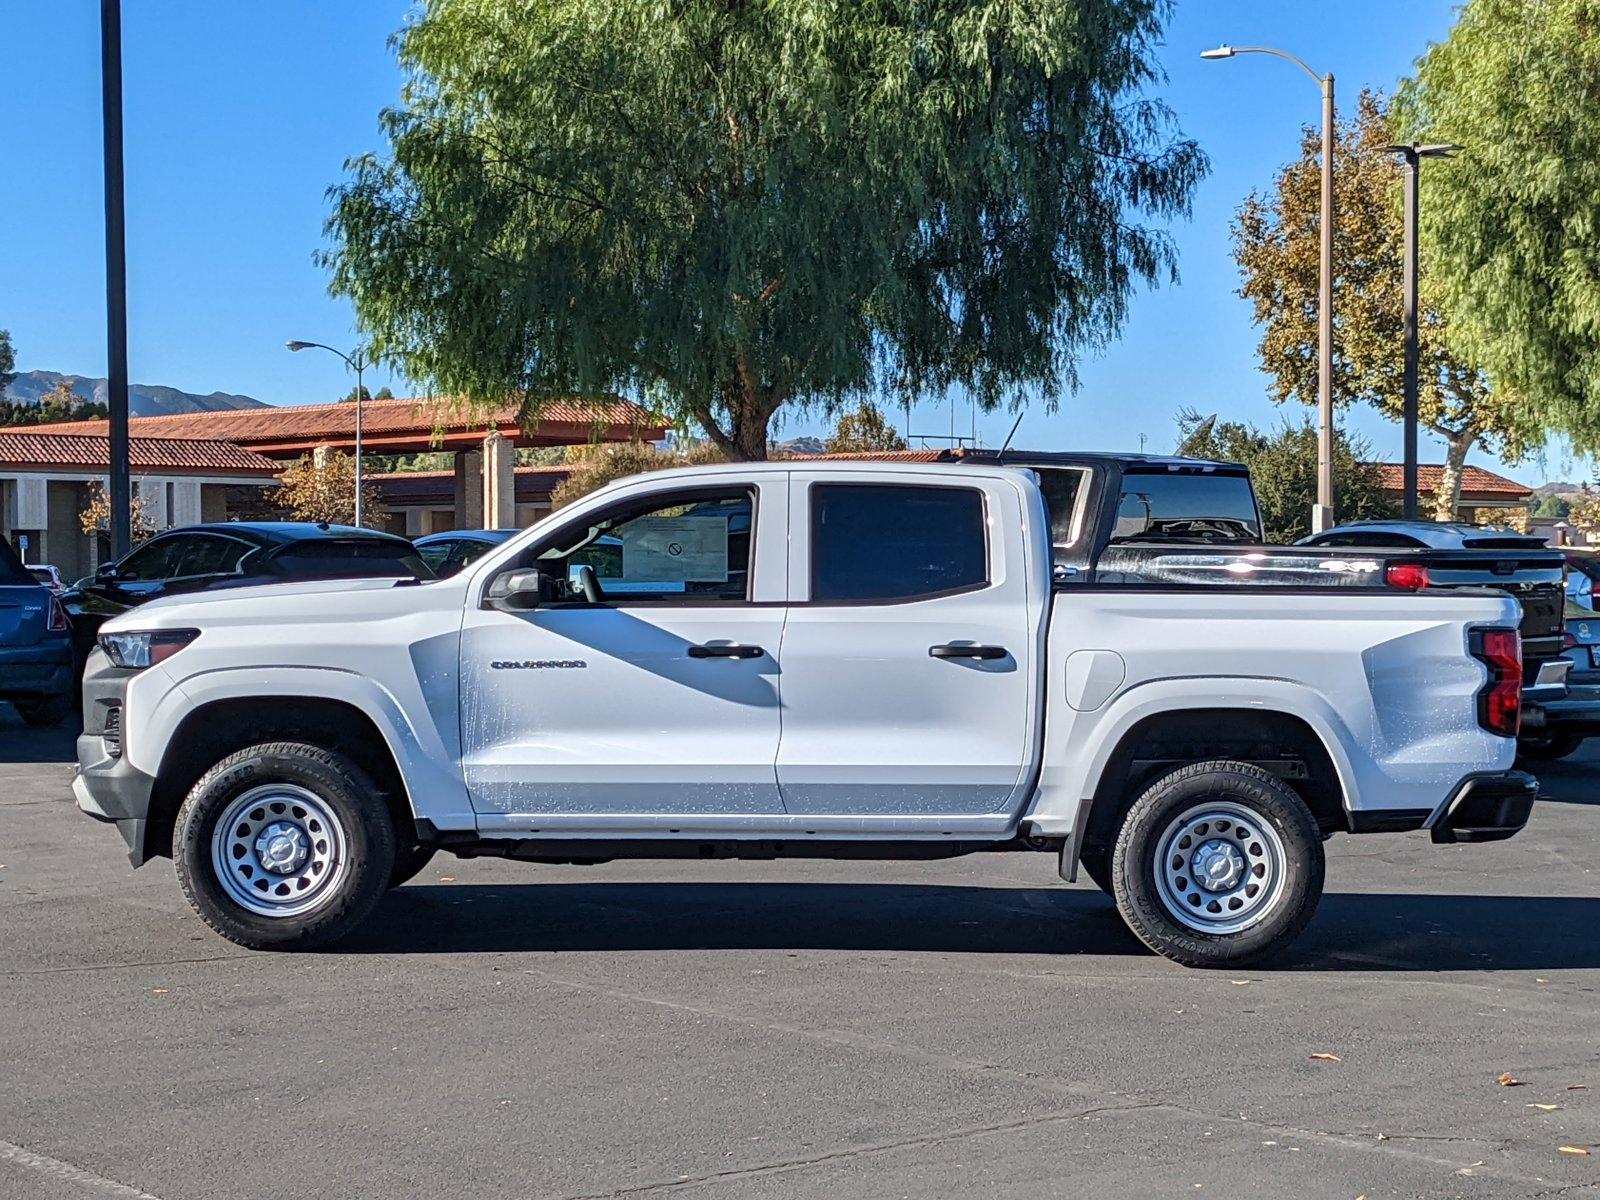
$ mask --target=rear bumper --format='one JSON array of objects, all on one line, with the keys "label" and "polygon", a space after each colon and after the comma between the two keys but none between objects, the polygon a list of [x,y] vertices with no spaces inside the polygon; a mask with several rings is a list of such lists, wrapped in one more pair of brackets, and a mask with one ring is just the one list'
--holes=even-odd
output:
[{"label": "rear bumper", "polygon": [[1589,684],[1579,684],[1568,687],[1561,698],[1542,703],[1543,729],[1555,734],[1568,734],[1580,737],[1600,736],[1600,687]]},{"label": "rear bumper", "polygon": [[1563,699],[1567,692],[1567,683],[1571,666],[1570,661],[1563,658],[1554,658],[1531,664],[1531,680],[1522,690],[1523,705],[1543,705]]},{"label": "rear bumper", "polygon": [[63,636],[29,646],[0,646],[0,697],[25,696],[56,696],[71,692],[73,685],[73,659],[70,639]]},{"label": "rear bumper", "polygon": [[1467,777],[1430,817],[1426,825],[1435,844],[1489,842],[1512,837],[1526,825],[1538,792],[1538,781],[1528,773],[1510,771]]}]

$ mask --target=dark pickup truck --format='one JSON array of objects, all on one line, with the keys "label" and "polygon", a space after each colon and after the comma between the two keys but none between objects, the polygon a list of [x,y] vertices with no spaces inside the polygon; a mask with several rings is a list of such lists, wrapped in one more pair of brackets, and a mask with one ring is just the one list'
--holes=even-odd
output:
[{"label": "dark pickup truck", "polygon": [[1402,520],[1349,523],[1301,540],[1298,545],[1332,550],[1406,554],[1402,561],[1414,563],[1416,586],[1430,588],[1488,587],[1509,592],[1518,599],[1523,611],[1521,634],[1525,676],[1533,685],[1557,689],[1548,697],[1528,696],[1531,700],[1557,697],[1567,669],[1545,670],[1562,661],[1565,555],[1539,538],[1510,531],[1456,523]]}]

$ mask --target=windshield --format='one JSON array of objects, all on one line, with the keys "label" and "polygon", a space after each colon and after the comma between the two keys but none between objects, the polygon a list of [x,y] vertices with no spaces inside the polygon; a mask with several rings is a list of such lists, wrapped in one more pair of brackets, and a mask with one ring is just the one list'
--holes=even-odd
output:
[{"label": "windshield", "polygon": [[335,539],[310,539],[288,545],[268,562],[266,569],[287,579],[302,580],[385,577],[412,577],[422,580],[436,579],[436,573],[426,565],[409,543],[383,540]]},{"label": "windshield", "polygon": [[1142,540],[1259,543],[1262,535],[1252,487],[1247,476],[1221,473],[1166,472],[1124,474],[1111,544]]}]

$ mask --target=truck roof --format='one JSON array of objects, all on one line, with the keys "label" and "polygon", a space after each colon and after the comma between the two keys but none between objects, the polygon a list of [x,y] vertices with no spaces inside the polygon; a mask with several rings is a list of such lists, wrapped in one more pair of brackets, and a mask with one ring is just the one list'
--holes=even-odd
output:
[{"label": "truck roof", "polygon": [[986,448],[959,447],[955,448],[849,452],[840,454],[809,455],[781,461],[862,461],[928,463],[994,464],[1013,466],[1049,465],[1072,466],[1115,465],[1123,468],[1168,470],[1247,475],[1249,470],[1243,464],[1181,456],[1107,451],[1045,451],[1010,448],[1003,451]]}]

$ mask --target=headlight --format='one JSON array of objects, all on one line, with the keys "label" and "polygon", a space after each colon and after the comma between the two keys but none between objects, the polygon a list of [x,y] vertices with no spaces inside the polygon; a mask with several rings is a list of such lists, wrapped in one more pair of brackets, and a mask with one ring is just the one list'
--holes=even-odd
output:
[{"label": "headlight", "polygon": [[99,645],[118,668],[133,669],[144,669],[163,662],[199,636],[199,630],[180,629],[151,632],[103,633],[98,638]]}]

